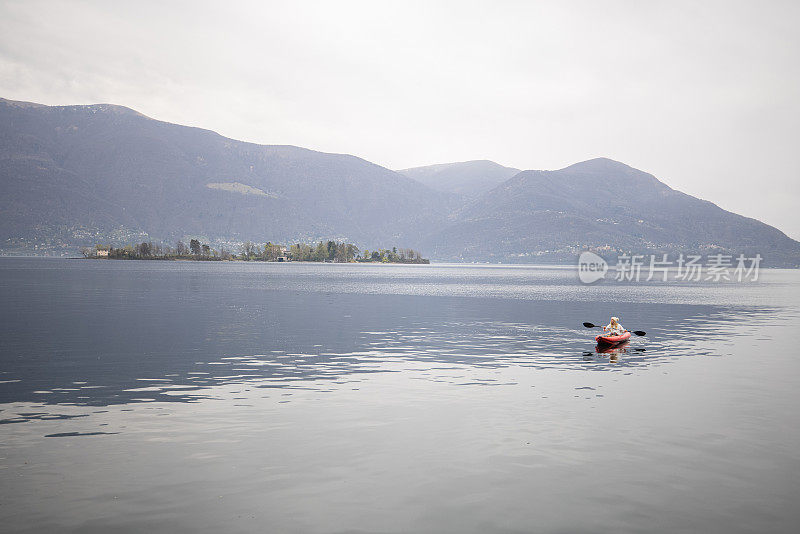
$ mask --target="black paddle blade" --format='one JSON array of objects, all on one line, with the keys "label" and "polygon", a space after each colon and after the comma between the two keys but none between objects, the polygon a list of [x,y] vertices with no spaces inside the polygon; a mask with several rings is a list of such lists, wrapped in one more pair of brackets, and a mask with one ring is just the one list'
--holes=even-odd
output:
[{"label": "black paddle blade", "polygon": [[646,332],[642,331],[632,331],[632,333],[638,336],[645,336],[646,334]]},{"label": "black paddle blade", "polygon": [[597,326],[589,322],[584,322],[583,325],[584,326],[588,328],[594,328]]}]

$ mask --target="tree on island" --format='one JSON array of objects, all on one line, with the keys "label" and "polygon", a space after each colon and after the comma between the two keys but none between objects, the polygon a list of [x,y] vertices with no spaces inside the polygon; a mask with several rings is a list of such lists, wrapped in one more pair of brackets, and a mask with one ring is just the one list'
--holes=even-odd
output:
[{"label": "tree on island", "polygon": [[280,245],[268,242],[261,247],[248,241],[242,244],[241,254],[237,257],[231,254],[223,247],[219,253],[208,244],[203,244],[197,239],[191,239],[188,249],[182,241],[177,242],[175,248],[158,243],[144,242],[119,248],[98,245],[95,249],[86,248],[82,250],[84,257],[91,258],[106,257],[110,259],[161,260],[190,259],[201,261],[232,260],[276,262],[288,260],[293,261],[349,263],[356,262],[404,263],[429,263],[418,251],[394,247],[390,249],[381,249],[361,252],[357,245],[332,240],[311,245],[298,243],[291,246],[289,250]]}]

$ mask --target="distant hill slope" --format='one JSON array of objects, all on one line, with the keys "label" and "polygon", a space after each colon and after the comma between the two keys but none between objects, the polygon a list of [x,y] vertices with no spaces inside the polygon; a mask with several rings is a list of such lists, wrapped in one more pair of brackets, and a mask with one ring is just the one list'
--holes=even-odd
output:
[{"label": "distant hill slope", "polygon": [[231,140],[210,131],[155,121],[125,107],[109,105],[71,106],[47,106],[0,100],[0,243],[11,248],[21,240],[44,245],[52,240],[84,244],[116,236],[121,242],[144,236],[152,239],[173,241],[186,235],[204,236],[212,240],[288,240],[339,238],[369,246],[416,246],[427,229],[443,219],[444,196],[405,176],[353,156],[323,153],[291,146],[264,146]]},{"label": "distant hill slope", "polygon": [[553,261],[572,262],[580,251],[589,247],[612,257],[621,252],[662,252],[763,254],[766,266],[800,266],[800,244],[767,224],[722,210],[718,206],[674,190],[651,175],[603,157],[555,171],[517,171],[485,160],[394,171],[350,155],[323,153],[292,146],[266,146],[231,140],[211,131],[165,123],[117,105],[49,106],[0,99],[0,253],[75,253],[79,246],[99,243],[126,244],[144,240],[173,242],[191,236],[236,250],[242,241],[305,242],[321,239],[344,239],[364,247],[395,246],[416,248],[435,260],[527,262]]},{"label": "distant hill slope", "polygon": [[443,192],[469,197],[474,197],[495,187],[520,172],[520,170],[503,166],[489,160],[477,160],[464,162],[440,164],[406,169],[397,171],[424,184],[433,189]]},{"label": "distant hill slope", "polygon": [[573,165],[557,171],[524,171],[466,205],[454,216],[449,224],[428,238],[426,243],[433,256],[461,260],[474,260],[488,256],[505,261],[534,261],[538,258],[569,258],[586,248],[599,249],[610,256],[623,251],[693,252],[707,254],[740,252],[766,255],[772,265],[798,265],[800,261],[800,244],[776,229],[759,221],[726,211],[711,203],[672,189],[651,175],[610,159],[598,158]]}]

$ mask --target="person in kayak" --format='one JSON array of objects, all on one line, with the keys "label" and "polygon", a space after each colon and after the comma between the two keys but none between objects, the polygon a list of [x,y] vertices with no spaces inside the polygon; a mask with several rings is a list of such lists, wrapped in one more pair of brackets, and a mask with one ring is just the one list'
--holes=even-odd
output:
[{"label": "person in kayak", "polygon": [[615,317],[611,317],[610,323],[602,328],[607,335],[613,336],[617,336],[621,335],[627,331],[619,322],[619,318]]}]

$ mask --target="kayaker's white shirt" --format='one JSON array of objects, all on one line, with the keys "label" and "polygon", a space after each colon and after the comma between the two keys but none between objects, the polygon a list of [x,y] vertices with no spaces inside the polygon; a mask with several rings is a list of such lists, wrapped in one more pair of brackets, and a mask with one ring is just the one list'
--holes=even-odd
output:
[{"label": "kayaker's white shirt", "polygon": [[619,323],[615,324],[610,323],[603,327],[604,331],[611,335],[621,335],[626,331],[624,327]]}]

